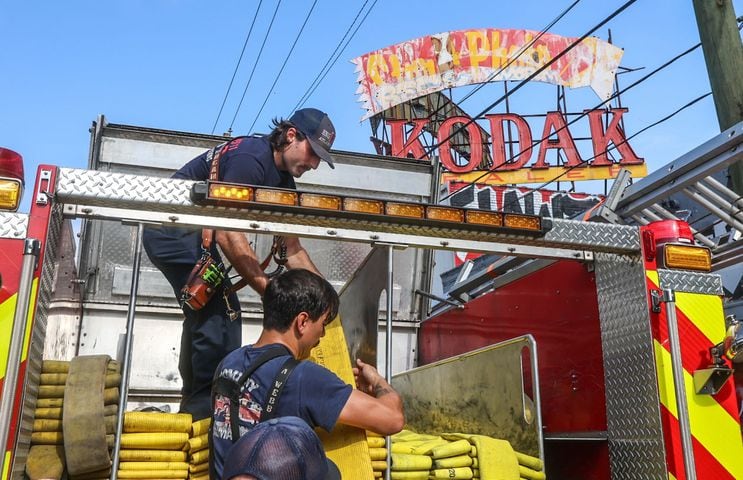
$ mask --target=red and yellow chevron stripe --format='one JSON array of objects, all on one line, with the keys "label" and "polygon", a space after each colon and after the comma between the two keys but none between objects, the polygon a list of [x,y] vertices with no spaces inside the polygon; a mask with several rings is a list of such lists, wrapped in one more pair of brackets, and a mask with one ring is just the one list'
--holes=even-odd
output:
[{"label": "red and yellow chevron stripe", "polygon": [[[710,480],[737,479],[743,478],[743,443],[734,387],[731,379],[716,396],[696,395],[692,375],[695,370],[708,367],[710,362],[709,348],[723,340],[725,332],[724,316],[721,298],[715,295],[676,292],[676,311],[678,323],[685,388],[687,398],[697,478]],[[681,440],[673,379],[666,315],[663,310],[660,314],[652,314],[651,318],[656,366],[666,449],[666,455],[669,478],[685,478]],[[653,270],[646,270],[648,289],[659,290],[658,272]]]}]

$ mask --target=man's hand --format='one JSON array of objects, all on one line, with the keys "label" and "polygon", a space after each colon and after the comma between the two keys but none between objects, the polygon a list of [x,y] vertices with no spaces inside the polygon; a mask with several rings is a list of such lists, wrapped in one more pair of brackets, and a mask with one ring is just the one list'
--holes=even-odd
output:
[{"label": "man's hand", "polygon": [[358,358],[356,361],[357,366],[353,368],[353,371],[357,388],[361,391],[377,398],[392,391],[389,385],[373,366],[365,363]]},{"label": "man's hand", "polygon": [[382,435],[389,435],[399,432],[405,424],[402,399],[379,373],[374,367],[357,359],[353,371],[356,381],[357,390],[353,390],[339,416],[338,421],[343,424],[355,426],[359,428],[370,430]]}]

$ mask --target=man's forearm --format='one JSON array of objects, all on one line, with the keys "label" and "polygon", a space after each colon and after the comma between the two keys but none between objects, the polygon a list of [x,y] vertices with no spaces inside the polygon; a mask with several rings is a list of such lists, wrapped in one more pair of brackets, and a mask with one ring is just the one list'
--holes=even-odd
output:
[{"label": "man's forearm", "polygon": [[268,282],[268,278],[261,268],[255,253],[243,233],[219,230],[215,232],[215,237],[222,251],[238,274],[249,282],[248,283],[259,295],[263,295]]},{"label": "man's forearm", "polygon": [[286,265],[288,269],[301,268],[306,269],[322,276],[320,272],[312,261],[307,252],[301,245],[299,241],[296,237],[287,237],[284,239],[287,249],[287,260]]}]

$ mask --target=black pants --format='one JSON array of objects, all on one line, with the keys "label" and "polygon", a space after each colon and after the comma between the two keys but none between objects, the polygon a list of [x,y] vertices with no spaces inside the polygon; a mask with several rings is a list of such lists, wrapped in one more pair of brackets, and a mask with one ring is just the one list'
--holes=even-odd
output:
[{"label": "black pants", "polygon": [[[233,293],[227,297],[231,307],[237,312],[237,319],[231,320],[228,315],[224,296],[221,291],[216,293],[204,308],[195,312],[186,306],[182,307],[185,318],[183,325],[179,362],[179,370],[183,383],[180,410],[192,414],[194,421],[212,416],[211,395],[211,383],[218,364],[228,353],[241,346],[241,319],[237,295]],[[146,228],[143,237],[143,244],[151,261],[165,276],[172,287],[177,299],[195,263],[200,256],[200,233],[181,229],[161,228]],[[215,248],[212,254],[219,258]]]}]

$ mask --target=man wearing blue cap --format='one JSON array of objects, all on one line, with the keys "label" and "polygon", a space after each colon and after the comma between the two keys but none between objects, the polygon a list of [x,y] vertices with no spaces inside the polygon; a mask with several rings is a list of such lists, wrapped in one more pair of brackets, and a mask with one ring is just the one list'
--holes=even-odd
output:
[{"label": "man wearing blue cap", "polygon": [[[314,108],[297,110],[288,120],[273,120],[274,128],[270,135],[238,137],[208,151],[187,163],[171,177],[177,179],[204,181],[211,178],[220,181],[292,189],[296,188],[294,178],[300,178],[305,172],[318,168],[321,159],[334,168],[330,152],[335,136],[335,129],[327,114]],[[224,356],[241,345],[241,327],[239,301],[229,282],[225,282],[202,309],[195,310],[182,303],[185,318],[181,340],[179,368],[183,383],[182,390],[181,411],[191,413],[195,421],[211,415],[210,395],[212,376],[217,366]],[[204,251],[208,251],[217,264],[222,262],[217,244],[235,270],[257,292],[262,296],[269,280],[244,233],[219,230],[198,231],[176,227],[147,227],[144,232],[143,243],[150,260],[165,275],[180,303],[182,289],[187,282],[192,270]],[[286,268],[302,268],[319,273],[297,238],[285,237],[282,249]]]}]

